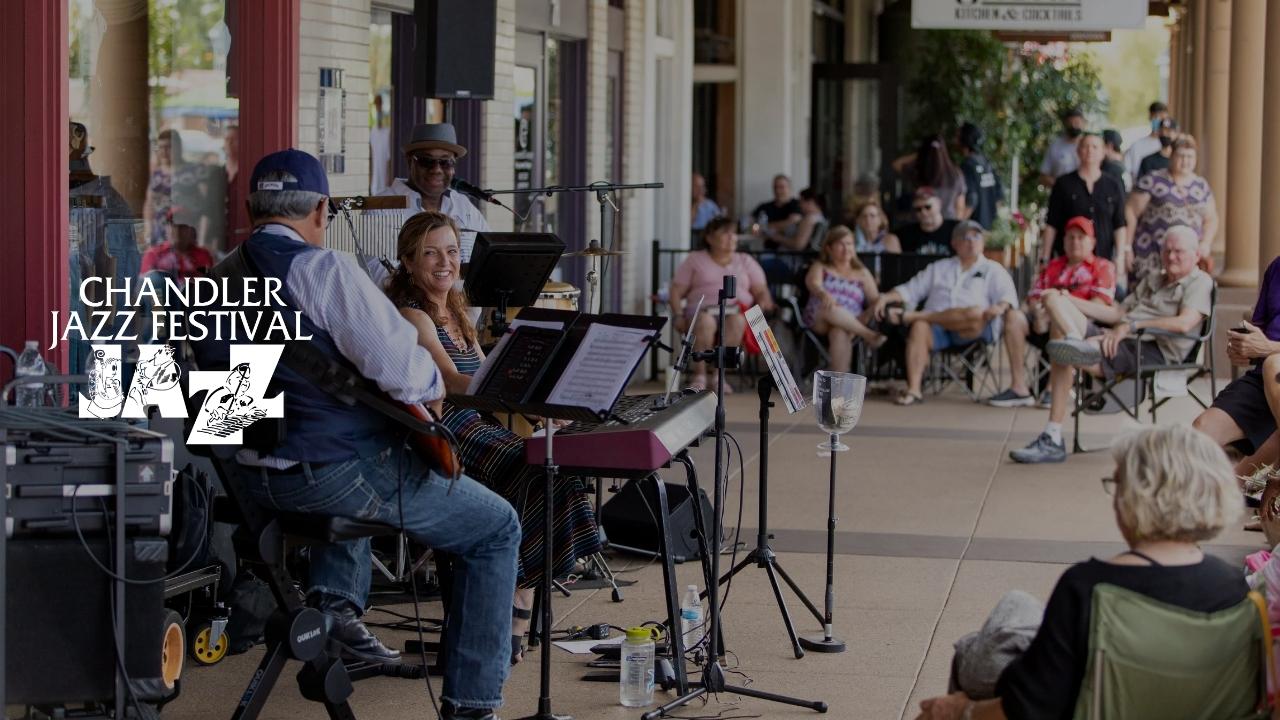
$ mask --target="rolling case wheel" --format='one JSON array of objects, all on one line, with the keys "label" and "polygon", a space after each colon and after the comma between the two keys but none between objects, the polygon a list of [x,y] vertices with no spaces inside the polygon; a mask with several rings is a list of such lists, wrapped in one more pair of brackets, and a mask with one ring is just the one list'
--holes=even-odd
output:
[{"label": "rolling case wheel", "polygon": [[169,609],[165,614],[162,627],[161,664],[161,677],[166,688],[171,690],[175,688],[182,672],[185,654],[185,632],[181,614]]},{"label": "rolling case wheel", "polygon": [[216,645],[211,645],[212,629],[211,625],[206,621],[189,629],[187,635],[187,646],[190,657],[199,665],[206,666],[213,665],[219,662],[226,656],[229,645],[228,635],[224,633],[220,636]]}]

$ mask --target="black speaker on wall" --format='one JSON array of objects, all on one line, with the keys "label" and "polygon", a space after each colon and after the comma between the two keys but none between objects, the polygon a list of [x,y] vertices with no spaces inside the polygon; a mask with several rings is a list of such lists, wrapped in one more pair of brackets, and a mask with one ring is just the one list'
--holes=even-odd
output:
[{"label": "black speaker on wall", "polygon": [[[647,555],[655,555],[660,551],[659,536],[656,515],[659,507],[657,489],[652,479],[628,481],[617,494],[602,506],[600,519],[611,547]],[[687,486],[665,483],[668,502],[672,561],[679,563],[700,558],[697,540],[697,527],[694,521],[693,503]],[[702,515],[709,527],[712,522],[711,505],[704,490],[700,488],[698,499],[702,507]]]},{"label": "black speaker on wall", "polygon": [[494,95],[496,28],[496,0],[415,0],[414,14],[416,26],[415,49],[415,95],[424,98],[457,99],[492,99]]}]

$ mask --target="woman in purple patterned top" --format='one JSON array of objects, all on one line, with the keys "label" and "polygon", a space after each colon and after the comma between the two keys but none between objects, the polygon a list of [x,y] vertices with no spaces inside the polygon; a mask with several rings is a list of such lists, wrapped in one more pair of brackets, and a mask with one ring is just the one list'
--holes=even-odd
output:
[{"label": "woman in purple patterned top", "polygon": [[1155,171],[1140,178],[1128,200],[1126,210],[1128,224],[1135,228],[1131,262],[1127,262],[1131,288],[1149,272],[1161,270],[1160,252],[1165,234],[1172,227],[1185,224],[1199,234],[1202,269],[1211,270],[1212,243],[1218,229],[1219,219],[1213,194],[1206,179],[1196,174],[1197,143],[1190,135],[1184,135],[1174,142],[1169,169]]},{"label": "woman in purple patterned top", "polygon": [[868,307],[878,299],[879,293],[873,276],[858,258],[854,248],[854,233],[846,226],[837,226],[830,229],[824,239],[818,260],[811,265],[806,277],[806,286],[811,293],[802,318],[816,333],[827,335],[831,361],[830,369],[839,372],[850,372],[852,358],[852,344],[855,339],[862,339],[873,348],[879,348],[886,340],[885,336],[865,324],[869,319]]}]

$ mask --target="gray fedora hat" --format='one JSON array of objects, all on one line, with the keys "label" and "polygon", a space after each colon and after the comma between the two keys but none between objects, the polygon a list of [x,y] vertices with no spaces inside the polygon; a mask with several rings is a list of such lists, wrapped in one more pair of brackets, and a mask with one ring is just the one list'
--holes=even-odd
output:
[{"label": "gray fedora hat", "polygon": [[449,123],[417,124],[412,130],[409,141],[401,148],[407,154],[418,150],[433,149],[442,149],[453,153],[460,158],[466,154],[466,148],[458,144],[456,131],[453,125]]}]

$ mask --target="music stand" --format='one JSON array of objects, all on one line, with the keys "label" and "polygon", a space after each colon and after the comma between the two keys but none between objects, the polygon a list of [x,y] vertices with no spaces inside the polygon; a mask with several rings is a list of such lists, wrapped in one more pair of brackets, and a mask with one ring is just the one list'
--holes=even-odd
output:
[{"label": "music stand", "polygon": [[536,302],[565,249],[564,242],[551,233],[477,233],[465,276],[464,291],[472,307],[494,307],[489,324],[493,337],[501,337],[507,328],[506,313],[509,306],[530,306]]},{"label": "music stand", "polygon": [[[538,711],[522,720],[572,720],[552,712],[550,692],[551,649],[551,602],[554,567],[553,489],[558,470],[553,457],[554,419],[599,422],[608,418],[647,350],[659,340],[665,317],[621,315],[592,315],[578,312],[525,307],[516,320],[537,323],[517,327],[501,338],[465,395],[450,395],[446,398],[456,406],[542,417],[546,435],[544,463],[544,564],[541,591],[541,666]],[[629,357],[615,356],[613,379],[622,381],[616,387],[588,388],[579,363],[600,349],[590,343],[609,343],[615,350],[633,339],[636,344],[621,351]],[[597,335],[595,325],[618,330],[626,336],[612,339]],[[559,330],[548,327],[555,323],[562,325]],[[567,394],[560,394],[565,386],[571,389]]]}]

